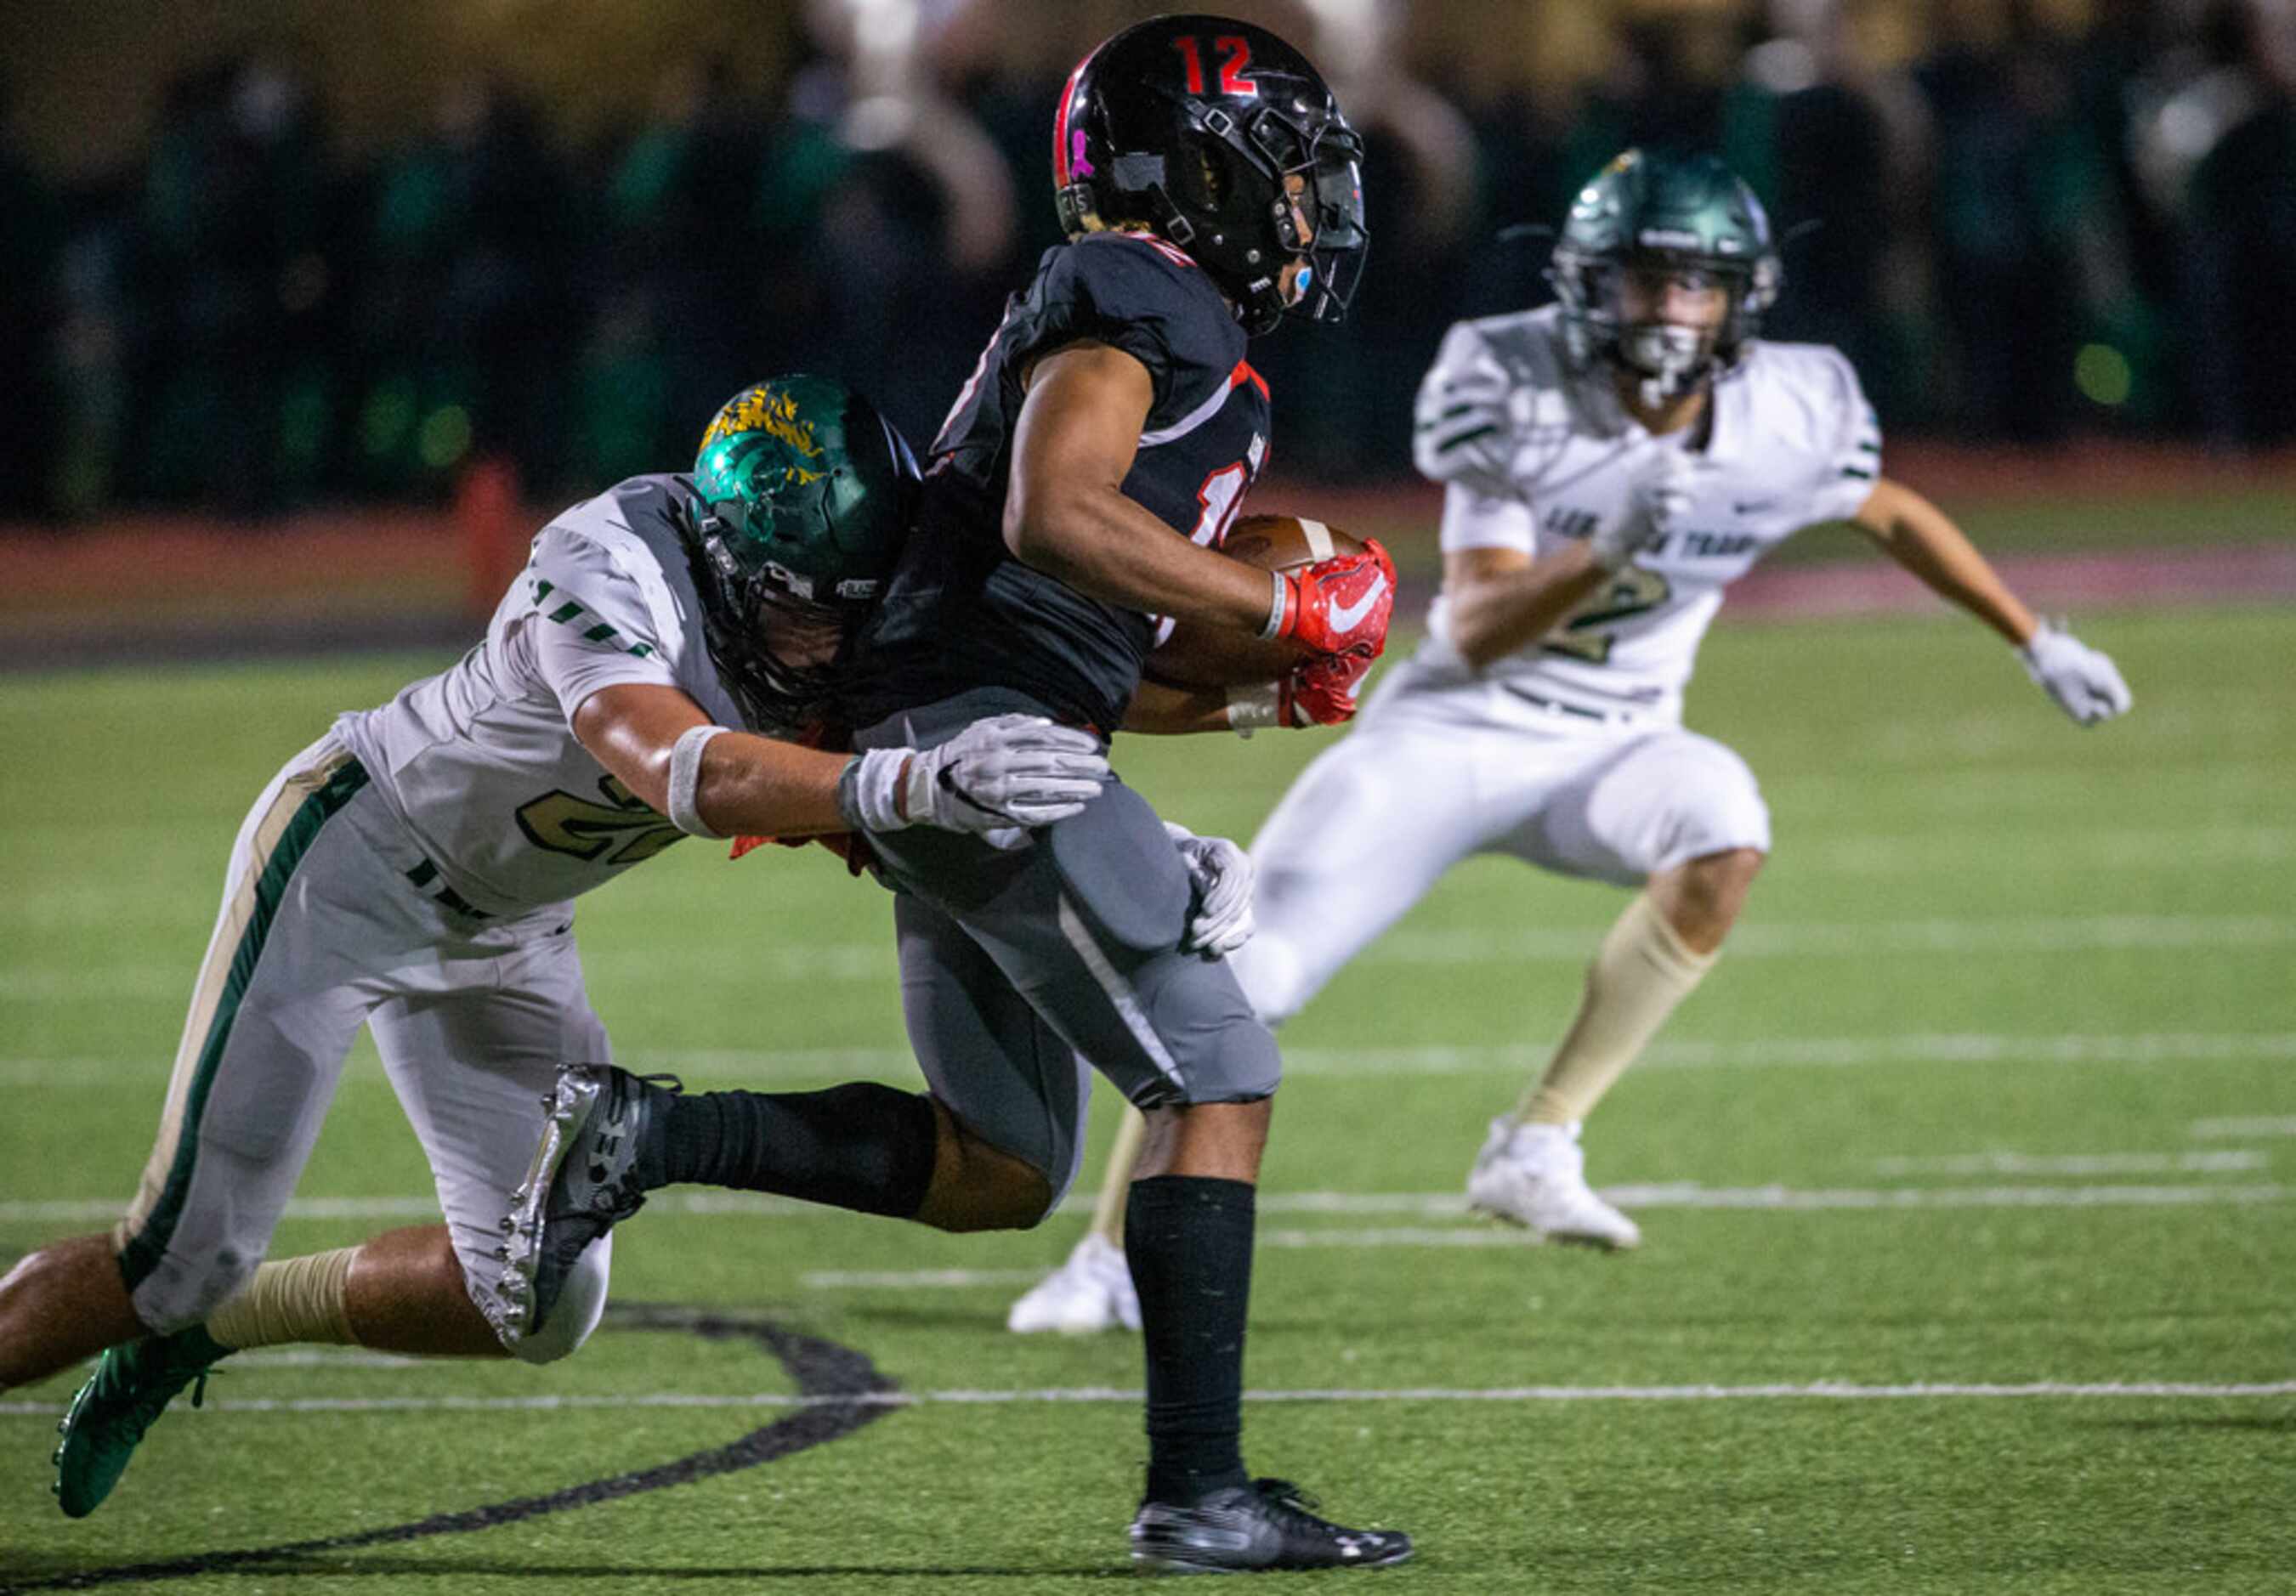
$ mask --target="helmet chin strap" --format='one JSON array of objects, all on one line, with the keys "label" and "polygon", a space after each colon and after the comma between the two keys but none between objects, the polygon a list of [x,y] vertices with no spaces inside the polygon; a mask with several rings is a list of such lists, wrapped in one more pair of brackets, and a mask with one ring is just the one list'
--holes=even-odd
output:
[{"label": "helmet chin strap", "polygon": [[1639,379],[1639,395],[1644,405],[1654,410],[1688,389],[1705,374],[1712,361],[1710,339],[1695,330],[1662,323],[1636,324],[1623,331],[1617,342],[1621,360]]}]

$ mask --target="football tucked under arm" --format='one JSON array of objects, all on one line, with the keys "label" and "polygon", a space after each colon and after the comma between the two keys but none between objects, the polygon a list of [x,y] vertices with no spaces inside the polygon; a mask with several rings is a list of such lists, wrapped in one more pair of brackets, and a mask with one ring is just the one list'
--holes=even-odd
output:
[{"label": "football tucked under arm", "polygon": [[[1367,652],[1321,657],[1295,639],[1267,640],[1245,633],[1182,621],[1149,659],[1123,729],[1153,735],[1232,730],[1247,734],[1260,727],[1340,724],[1354,713],[1353,692],[1372,662]],[[1313,520],[1280,515],[1242,518],[1232,528],[1220,551],[1228,557],[1270,572],[1299,572],[1325,560],[1365,552],[1365,544],[1346,532]]]},{"label": "football tucked under arm", "polygon": [[[1312,651],[1294,639],[1265,640],[1253,634],[1182,620],[1145,662],[1148,678],[1168,685],[1187,688],[1250,688],[1283,679],[1316,656]],[[1293,574],[1332,557],[1364,552],[1365,545],[1347,532],[1311,519],[1280,516],[1248,516],[1234,523],[1219,550],[1229,558],[1265,571]]]}]

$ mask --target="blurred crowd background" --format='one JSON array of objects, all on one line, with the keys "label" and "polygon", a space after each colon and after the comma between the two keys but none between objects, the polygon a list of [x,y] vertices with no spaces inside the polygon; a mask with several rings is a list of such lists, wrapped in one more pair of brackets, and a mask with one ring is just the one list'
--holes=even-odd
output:
[{"label": "blurred crowd background", "polygon": [[[1,515],[61,525],[119,507],[185,507],[254,518],[315,503],[437,500],[477,460],[505,461],[541,502],[687,460],[705,416],[743,381],[782,369],[828,370],[874,394],[922,448],[1037,254],[1057,241],[1047,176],[1050,114],[1067,70],[1103,34],[1163,7],[1098,0],[757,0],[750,4],[417,0],[379,9],[277,0],[181,0],[89,10],[83,0],[10,0],[0,43]],[[2084,434],[2182,438],[2231,452],[2296,440],[2296,0],[1233,0],[1218,8],[1278,29],[1309,49],[1367,136],[1372,254],[1357,314],[1341,329],[1287,327],[1254,351],[1276,395],[1278,468],[1292,478],[1373,480],[1406,474],[1412,391],[1447,323],[1542,299],[1546,240],[1506,229],[1556,222],[1578,183],[1628,143],[1713,147],[1759,190],[1785,235],[1788,286],[1767,331],[1845,348],[1893,434],[2033,445]]]}]

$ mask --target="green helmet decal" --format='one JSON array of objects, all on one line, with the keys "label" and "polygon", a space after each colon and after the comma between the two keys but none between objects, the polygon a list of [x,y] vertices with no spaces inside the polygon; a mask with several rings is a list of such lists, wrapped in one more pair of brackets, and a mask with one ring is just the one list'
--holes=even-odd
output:
[{"label": "green helmet decal", "polygon": [[707,643],[720,677],[758,730],[793,733],[820,720],[834,686],[833,662],[820,640],[847,636],[890,575],[907,533],[920,473],[907,442],[867,399],[832,379],[799,373],[746,388],[720,408],[704,433],[693,473],[693,496],[685,528],[689,562],[701,602]]},{"label": "green helmet decal", "polygon": [[[1766,211],[1752,190],[1717,157],[1629,149],[1613,159],[1577,193],[1556,245],[1548,275],[1562,303],[1566,341],[1575,362],[1605,357],[1644,374],[1661,393],[1681,389],[1734,363],[1778,292],[1784,274]],[[1624,326],[1614,304],[1616,274],[1631,265],[1713,276],[1728,291],[1730,309],[1710,340],[1670,340],[1663,330]]]}]

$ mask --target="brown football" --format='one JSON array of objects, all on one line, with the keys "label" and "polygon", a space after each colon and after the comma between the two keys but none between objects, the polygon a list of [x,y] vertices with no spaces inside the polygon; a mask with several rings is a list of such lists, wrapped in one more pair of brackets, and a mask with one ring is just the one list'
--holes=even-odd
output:
[{"label": "brown football", "polygon": [[[1278,678],[1311,656],[1292,642],[1266,642],[1250,634],[1182,621],[1148,659],[1145,669],[1152,677],[1176,685],[1195,687],[1246,686]],[[1289,516],[1259,515],[1240,518],[1231,528],[1220,552],[1267,572],[1292,570],[1339,554],[1360,552],[1364,544],[1349,534],[1318,520]]]}]

